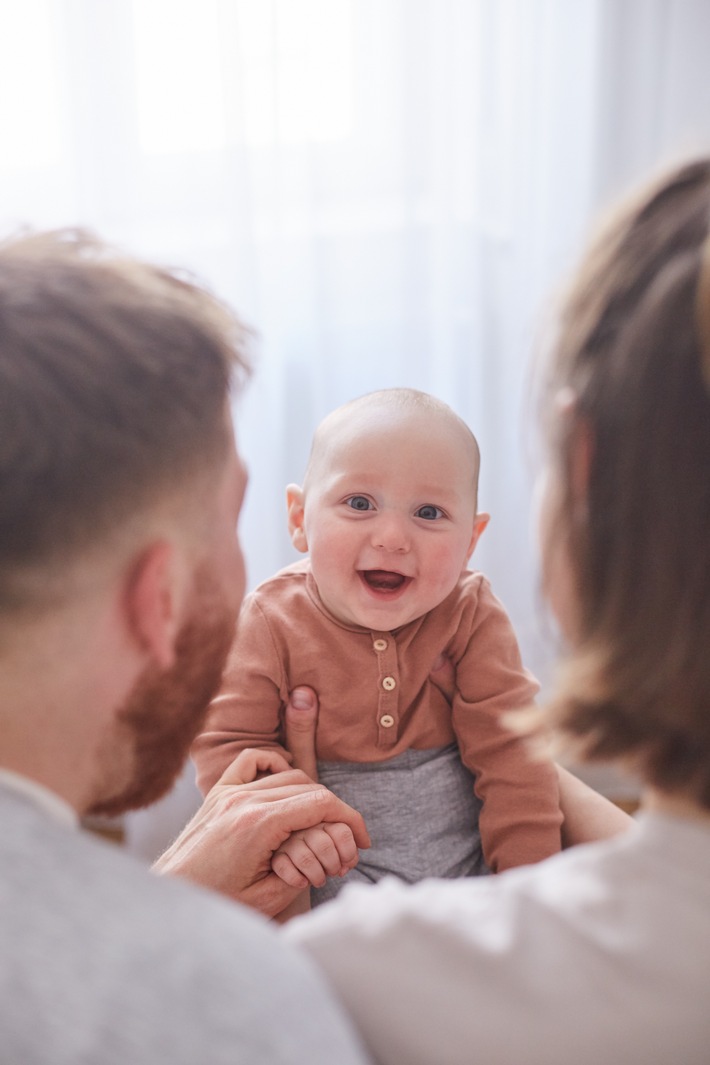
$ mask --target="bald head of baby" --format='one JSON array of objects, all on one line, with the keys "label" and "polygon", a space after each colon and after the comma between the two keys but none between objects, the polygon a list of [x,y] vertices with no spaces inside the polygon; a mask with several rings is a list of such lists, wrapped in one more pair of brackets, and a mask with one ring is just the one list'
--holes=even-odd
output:
[{"label": "bald head of baby", "polygon": [[368,393],[337,408],[325,417],[315,432],[303,484],[304,492],[328,475],[333,466],[368,442],[372,444],[371,460],[376,464],[387,464],[396,455],[398,459],[409,456],[412,466],[420,468],[423,478],[428,461],[444,450],[450,461],[444,462],[440,469],[448,478],[465,480],[476,508],[480,462],[480,452],[475,436],[463,420],[447,404],[430,394],[409,388],[391,388]]}]

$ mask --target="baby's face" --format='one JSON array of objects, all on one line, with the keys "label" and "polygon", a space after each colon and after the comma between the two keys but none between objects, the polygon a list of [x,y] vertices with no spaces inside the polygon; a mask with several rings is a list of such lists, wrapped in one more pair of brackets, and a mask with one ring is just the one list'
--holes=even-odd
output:
[{"label": "baby's face", "polygon": [[304,533],[313,571],[324,605],[341,622],[377,631],[392,631],[419,617],[440,603],[453,589],[487,520],[476,515],[475,494],[476,467],[472,443],[463,435],[462,428],[438,413],[376,408],[346,419],[329,431],[310,472],[305,489]]}]

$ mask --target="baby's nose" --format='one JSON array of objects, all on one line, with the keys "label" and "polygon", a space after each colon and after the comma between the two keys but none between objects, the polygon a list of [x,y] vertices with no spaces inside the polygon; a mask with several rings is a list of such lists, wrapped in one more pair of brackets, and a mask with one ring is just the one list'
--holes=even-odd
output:
[{"label": "baby's nose", "polygon": [[393,513],[381,515],[373,534],[373,545],[379,549],[392,552],[404,552],[409,550],[410,544],[406,520],[403,516]]}]

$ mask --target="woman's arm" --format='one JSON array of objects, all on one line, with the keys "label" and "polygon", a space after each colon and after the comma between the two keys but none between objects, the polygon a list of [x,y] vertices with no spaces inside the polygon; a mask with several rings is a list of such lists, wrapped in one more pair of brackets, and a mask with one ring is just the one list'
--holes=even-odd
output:
[{"label": "woman's arm", "polygon": [[562,837],[563,847],[609,838],[620,834],[628,829],[634,821],[629,815],[566,769],[557,765],[560,790],[560,804],[563,814]]}]

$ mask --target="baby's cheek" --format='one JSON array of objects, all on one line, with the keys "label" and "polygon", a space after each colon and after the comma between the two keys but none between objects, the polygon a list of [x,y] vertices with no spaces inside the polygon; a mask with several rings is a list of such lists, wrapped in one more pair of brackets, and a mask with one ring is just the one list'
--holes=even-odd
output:
[{"label": "baby's cheek", "polygon": [[467,567],[467,560],[465,555],[462,551],[442,548],[430,557],[429,568],[433,584],[444,594],[448,594],[455,586],[461,574]]}]

